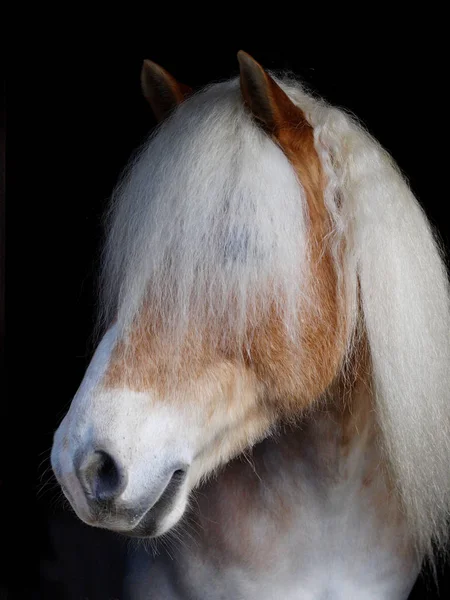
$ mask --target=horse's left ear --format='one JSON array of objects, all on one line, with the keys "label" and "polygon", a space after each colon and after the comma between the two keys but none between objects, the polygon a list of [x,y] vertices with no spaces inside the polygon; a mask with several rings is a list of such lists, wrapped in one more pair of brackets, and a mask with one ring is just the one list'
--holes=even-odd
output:
[{"label": "horse's left ear", "polygon": [[303,124],[307,124],[304,112],[294,104],[280,87],[261,66],[258,62],[242,50],[237,53],[240,69],[240,85],[243,98],[253,116],[268,133],[276,136],[283,129],[290,127],[298,128]]},{"label": "horse's left ear", "polygon": [[141,74],[141,85],[143,94],[149,103],[158,122],[162,121],[173,110],[188,96],[193,92],[190,87],[180,83],[162,67],[150,60],[145,60],[142,67]]}]

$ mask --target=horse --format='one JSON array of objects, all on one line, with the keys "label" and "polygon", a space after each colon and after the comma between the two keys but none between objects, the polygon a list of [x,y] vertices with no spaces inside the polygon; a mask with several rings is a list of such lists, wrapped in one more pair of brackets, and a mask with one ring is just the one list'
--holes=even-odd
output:
[{"label": "horse", "polygon": [[312,94],[295,78],[266,71],[253,57],[242,51],[238,52],[239,76],[194,91],[151,60],[144,61],[141,76],[142,91],[159,123],[131,161],[115,189],[105,219],[105,236],[101,258],[101,338],[82,382],[54,437],[50,461],[59,484],[78,517],[85,523],[137,539],[171,541],[171,548],[138,567],[133,597],[157,599],[406,599],[423,565],[434,565],[447,544],[450,506],[450,293],[442,250],[435,232],[395,161],[353,116]]}]

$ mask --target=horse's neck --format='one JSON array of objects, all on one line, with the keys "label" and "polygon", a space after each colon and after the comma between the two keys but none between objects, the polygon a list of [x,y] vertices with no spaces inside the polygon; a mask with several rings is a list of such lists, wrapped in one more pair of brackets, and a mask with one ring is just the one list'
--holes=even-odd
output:
[{"label": "horse's neck", "polygon": [[249,560],[264,561],[263,553],[274,549],[260,546],[260,536],[253,536],[251,532],[263,514],[264,518],[263,528],[271,540],[282,539],[284,533],[291,535],[298,522],[304,519],[313,525],[314,519],[321,519],[325,513],[338,515],[356,496],[366,503],[366,510],[382,520],[399,518],[399,506],[390,489],[380,450],[371,402],[371,394],[363,379],[359,379],[349,392],[344,393],[344,387],[338,384],[327,400],[317,405],[296,427],[286,428],[275,436],[265,440],[254,448],[252,453],[233,462],[213,481],[200,491],[195,518],[200,523],[201,539],[230,544],[236,533],[237,550]]},{"label": "horse's neck", "polygon": [[402,598],[412,586],[418,570],[399,504],[389,485],[378,442],[370,391],[363,378],[358,378],[350,393],[345,394],[339,384],[326,402],[316,408],[297,426],[264,441],[253,449],[251,456],[233,461],[217,477],[196,494],[190,521],[191,541],[179,547],[178,576],[196,597],[216,597],[208,586],[211,579],[219,586],[235,585],[242,579],[242,587],[230,592],[230,597],[269,598],[272,575],[275,587],[286,580],[285,598],[303,597],[290,594],[300,582],[308,588],[310,582],[314,593],[305,597],[316,597],[316,584],[329,577],[329,590],[347,590],[342,597],[350,598],[357,586],[365,586],[370,593],[354,596],[360,598]]}]

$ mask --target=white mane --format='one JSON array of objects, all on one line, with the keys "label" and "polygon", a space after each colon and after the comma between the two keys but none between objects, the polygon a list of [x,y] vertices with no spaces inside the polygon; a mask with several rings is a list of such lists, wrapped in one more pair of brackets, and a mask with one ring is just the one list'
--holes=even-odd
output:
[{"label": "white mane", "polygon": [[284,298],[286,323],[297,314],[298,303],[306,286],[301,283],[306,261],[304,195],[293,168],[278,147],[254,125],[241,101],[237,82],[214,85],[183,104],[141,151],[116,193],[105,257],[106,271],[106,303],[109,313],[118,309],[119,325],[126,330],[146,297],[160,316],[174,348],[178,348],[188,327],[201,337],[205,328],[217,327],[216,338],[227,333],[242,339],[247,322],[257,321],[275,299]]},{"label": "white mane", "polygon": [[[308,226],[303,191],[292,168],[280,149],[253,123],[242,103],[237,80],[211,86],[185,102],[144,146],[114,195],[104,256],[104,302],[106,318],[118,315],[119,326],[126,330],[147,296],[156,307],[176,348],[189,326],[194,326],[200,336],[207,325],[226,322],[227,329],[239,336],[278,298],[283,299],[283,312],[287,328],[293,331],[299,303],[308,299],[306,231]],[[346,284],[346,309],[351,322],[356,323],[358,315],[357,287],[359,282],[363,314],[371,352],[378,421],[382,432],[386,451],[419,550],[431,555],[433,541],[440,547],[446,540],[450,501],[450,309],[448,283],[445,268],[426,217],[400,173],[384,150],[357,124],[344,113],[306,94],[296,82],[281,82],[283,89],[304,111],[315,129],[316,146],[328,179],[326,203],[335,227],[332,242],[346,241],[346,260],[341,275]]]}]

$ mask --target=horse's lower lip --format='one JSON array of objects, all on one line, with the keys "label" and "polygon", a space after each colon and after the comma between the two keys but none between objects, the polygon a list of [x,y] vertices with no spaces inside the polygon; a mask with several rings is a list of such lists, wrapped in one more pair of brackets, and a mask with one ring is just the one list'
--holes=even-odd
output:
[{"label": "horse's lower lip", "polygon": [[161,520],[170,510],[174,503],[177,495],[186,477],[186,471],[183,469],[177,469],[172,475],[171,479],[155,504],[148,509],[139,520],[137,525],[128,530],[121,530],[120,533],[126,536],[142,538],[153,537],[157,535],[158,531],[158,526]]}]

